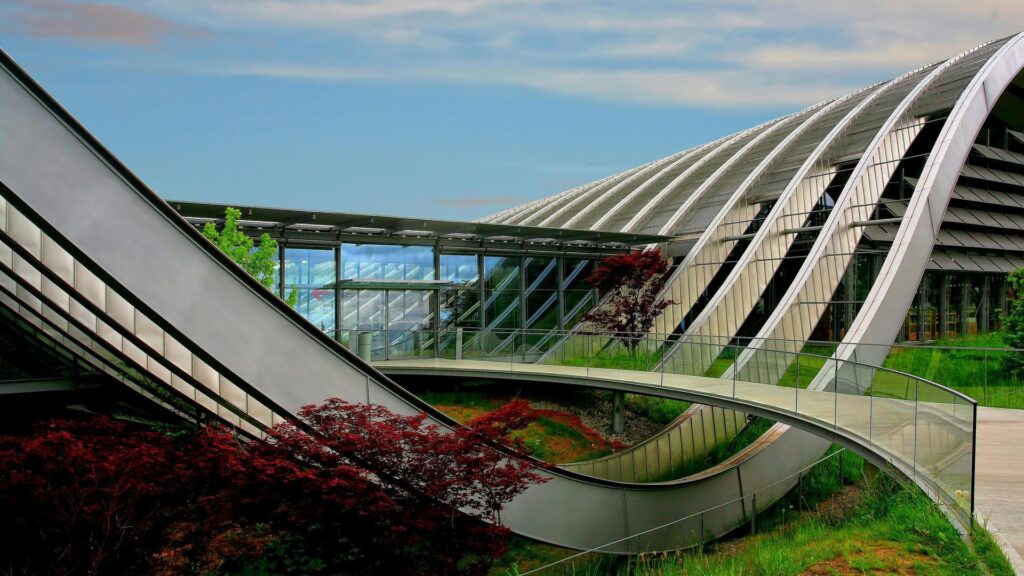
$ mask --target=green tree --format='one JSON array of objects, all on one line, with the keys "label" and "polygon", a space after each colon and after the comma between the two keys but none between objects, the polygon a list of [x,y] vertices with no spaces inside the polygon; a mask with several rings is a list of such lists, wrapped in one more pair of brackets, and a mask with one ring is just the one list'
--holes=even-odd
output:
[{"label": "green tree", "polygon": [[[275,292],[274,281],[274,272],[278,265],[276,258],[278,247],[278,243],[265,232],[261,235],[258,247],[251,238],[239,229],[238,222],[241,216],[241,210],[228,206],[225,211],[224,225],[219,229],[214,222],[207,222],[203,229],[203,235],[217,246],[235,262],[267,288]],[[297,290],[293,288],[288,292],[287,303],[294,308],[297,301]]]},{"label": "green tree", "polygon": [[[1019,269],[1009,274],[1007,280],[1013,292],[1013,297],[1007,303],[1008,310],[1002,311],[1004,331],[1002,336],[1006,345],[1015,349],[1024,349],[1024,269]],[[1011,353],[1004,356],[1003,369],[1015,376],[1024,376],[1024,354],[1016,353]]]}]

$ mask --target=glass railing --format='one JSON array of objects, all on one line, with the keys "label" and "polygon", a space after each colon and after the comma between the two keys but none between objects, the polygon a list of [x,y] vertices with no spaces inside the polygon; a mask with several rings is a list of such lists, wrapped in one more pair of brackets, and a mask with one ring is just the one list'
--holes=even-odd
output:
[{"label": "glass railing", "polygon": [[[673,335],[588,334],[576,333],[548,339],[555,348],[549,351],[538,348],[528,331],[491,331],[477,339],[479,344],[464,349],[456,345],[435,351],[406,346],[402,340],[413,335],[387,334],[374,340],[399,343],[387,350],[371,349],[372,361],[437,363],[439,359],[474,363],[450,363],[449,367],[515,373],[524,377],[557,374],[569,378],[596,379],[651,388],[651,393],[716,402],[728,408],[759,412],[771,418],[794,423],[805,422],[846,439],[848,445],[859,447],[913,479],[960,518],[969,519],[972,509],[976,401],[968,395],[925,378],[870,362],[872,358],[884,357],[885,347],[861,346],[836,350],[836,344],[757,340],[689,339],[680,347]],[[706,354],[714,356],[693,361],[678,354]],[[463,329],[454,342],[465,342],[470,331]],[[894,347],[898,358],[905,348]],[[666,394],[655,389],[675,390]]]}]

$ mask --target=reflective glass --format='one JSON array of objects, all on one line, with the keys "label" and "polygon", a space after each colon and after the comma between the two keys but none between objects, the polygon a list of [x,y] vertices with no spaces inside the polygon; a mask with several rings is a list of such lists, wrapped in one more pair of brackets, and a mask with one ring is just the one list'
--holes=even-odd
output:
[{"label": "reflective glass", "polygon": [[519,257],[501,257],[489,256],[484,258],[486,295],[485,318],[488,339],[484,343],[485,349],[489,351],[500,344],[503,348],[512,343],[504,344],[508,331],[520,328],[521,321],[520,261]]},{"label": "reflective glass", "polygon": [[296,302],[296,310],[311,322],[323,331],[333,332],[335,325],[335,289],[311,288],[296,288],[295,292],[297,297]]},{"label": "reflective glass", "polygon": [[402,280],[434,280],[433,248],[429,246],[410,246],[344,243],[342,247],[342,279],[365,279],[397,281]]},{"label": "reflective glass", "polygon": [[285,248],[285,283],[286,289],[291,287],[304,288],[321,288],[335,282],[335,262],[333,249],[289,248]]},{"label": "reflective glass", "polygon": [[442,254],[440,258],[440,279],[449,282],[457,284],[464,284],[477,282],[479,279],[479,274],[478,259],[476,255],[446,254]]},{"label": "reflective glass", "polygon": [[479,302],[480,298],[479,290],[474,289],[451,289],[441,290],[439,294],[440,300],[440,314],[441,326],[452,326],[474,328],[479,326],[480,312]]},{"label": "reflective glass", "polygon": [[381,330],[385,328],[385,291],[381,290],[341,290],[342,322],[340,329],[345,330],[355,329],[362,330]]}]

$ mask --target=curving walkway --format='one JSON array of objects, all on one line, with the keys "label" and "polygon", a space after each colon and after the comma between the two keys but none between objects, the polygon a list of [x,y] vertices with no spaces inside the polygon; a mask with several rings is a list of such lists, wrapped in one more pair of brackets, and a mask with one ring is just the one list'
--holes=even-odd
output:
[{"label": "curving walkway", "polygon": [[[970,514],[975,404],[967,398],[955,395],[917,379],[908,380],[901,397],[893,397],[893,386],[888,386],[885,395],[870,385],[867,394],[804,389],[691,375],[616,369],[475,360],[458,360],[426,358],[378,362],[373,365],[387,375],[405,374],[459,376],[473,375],[604,388],[673,398],[758,414],[842,443],[883,467],[891,466],[916,481],[939,501],[953,508],[962,508],[953,515]],[[844,374],[841,366],[836,374]]]}]

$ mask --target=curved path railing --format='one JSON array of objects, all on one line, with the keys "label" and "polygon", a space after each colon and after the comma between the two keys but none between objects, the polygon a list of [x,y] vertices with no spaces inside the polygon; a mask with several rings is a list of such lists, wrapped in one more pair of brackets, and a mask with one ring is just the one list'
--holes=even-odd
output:
[{"label": "curved path railing", "polygon": [[[4,305],[35,326],[75,343],[106,364],[176,401],[185,401],[254,434],[303,406],[333,397],[382,405],[402,414],[427,412],[435,423],[455,425],[312,326],[223,255],[127,169],[5,55],[0,55],[0,272]],[[641,532],[720,502],[735,501],[701,528],[704,534],[720,535],[746,520],[750,506],[743,495],[769,487],[780,496],[792,486],[779,481],[814,459],[831,439],[842,441],[878,462],[886,462],[923,484],[934,483],[938,500],[963,476],[954,442],[939,435],[961,438],[966,431],[954,425],[963,416],[954,397],[951,410],[936,399],[889,398],[794,389],[711,378],[582,367],[583,378],[614,388],[755,410],[812,430],[822,437],[794,436],[792,441],[763,443],[704,475],[665,485],[638,485],[591,478],[566,471],[549,471],[550,481],[530,489],[508,505],[502,520],[519,533],[564,546],[585,549]],[[697,541],[697,526],[680,523],[673,530],[638,538],[609,553],[680,548]],[[867,424],[847,414],[846,406],[862,412],[867,402]],[[931,384],[916,379],[906,390],[931,390]],[[911,445],[917,455],[934,458],[907,460]],[[512,362],[508,374],[523,375]],[[533,366],[534,371],[560,367]]]},{"label": "curved path railing", "polygon": [[[780,350],[769,361],[799,367],[812,363],[821,366],[816,370],[807,369],[779,385],[774,381],[759,382],[709,377],[705,375],[666,370],[670,363],[661,363],[662,371],[647,371],[650,360],[638,358],[632,369],[603,367],[600,354],[585,357],[578,365],[533,364],[514,357],[499,356],[468,359],[422,358],[381,362],[374,364],[387,374],[411,374],[461,376],[472,375],[603,388],[673,398],[758,414],[833,439],[912,478],[948,509],[952,516],[967,520],[972,512],[973,450],[977,402],[961,393],[912,375],[851,360],[837,361],[828,356]],[[627,479],[654,462],[660,473],[668,471],[659,463],[668,459],[672,448],[668,440],[620,460],[619,478]],[[693,438],[678,437],[679,445],[693,447]],[[606,335],[593,335],[594,340],[607,341]],[[708,347],[732,346],[715,342]],[[743,350],[734,347],[732,358]]]}]

